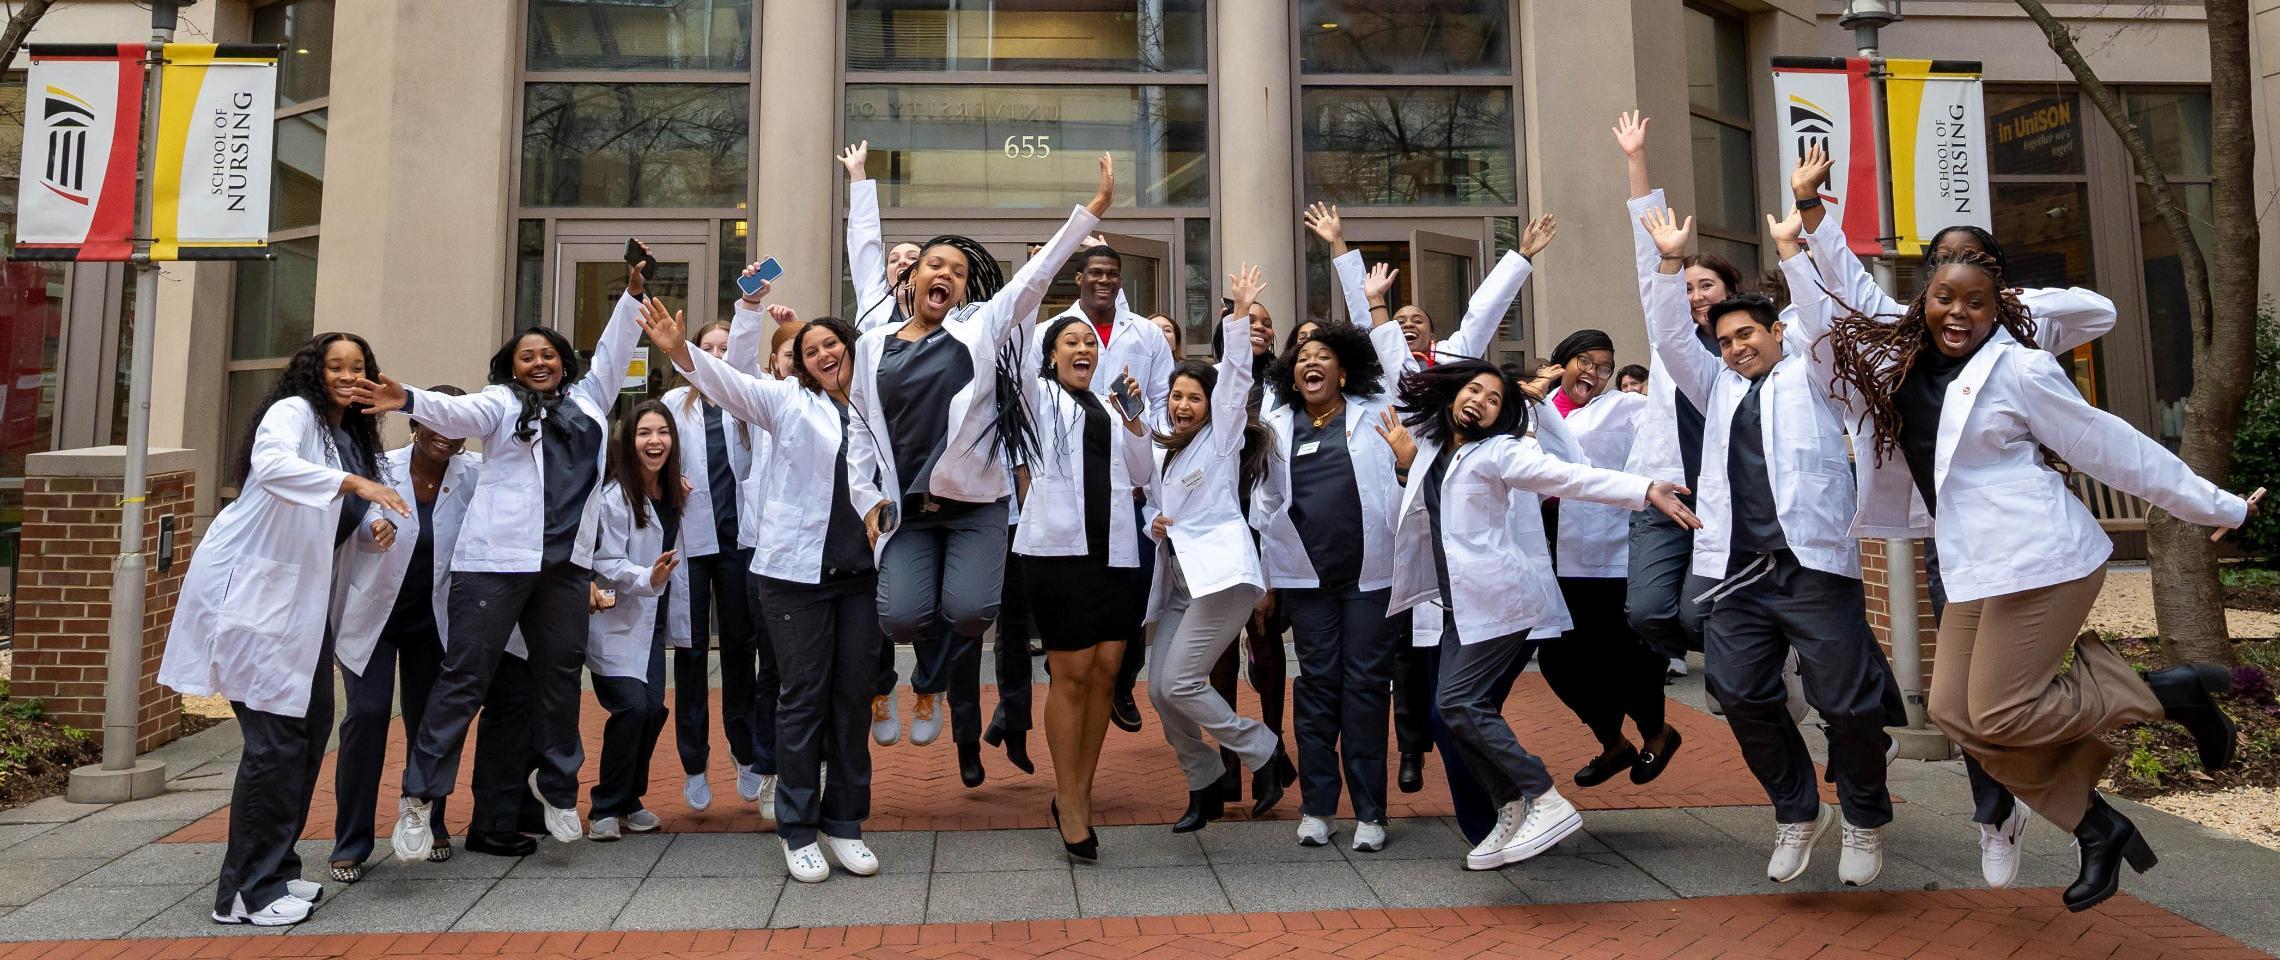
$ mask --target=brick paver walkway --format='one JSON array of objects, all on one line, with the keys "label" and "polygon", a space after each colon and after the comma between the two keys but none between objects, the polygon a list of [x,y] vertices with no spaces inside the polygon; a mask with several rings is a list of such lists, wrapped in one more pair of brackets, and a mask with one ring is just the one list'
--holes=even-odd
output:
[{"label": "brick paver walkway", "polygon": [[[1041,729],[1028,741],[1037,774],[1023,775],[996,748],[983,748],[990,779],[977,790],[962,787],[947,726],[941,740],[926,747],[873,747],[873,811],[867,831],[1047,828],[1053,769]],[[1595,789],[1568,789],[1565,794],[1582,810],[1764,805],[1766,796],[1744,766],[1724,721],[1672,700],[1667,720],[1681,731],[1685,744],[1663,776],[1643,788],[1619,778]],[[1139,701],[1148,725],[1137,735],[1110,728],[1097,775],[1096,824],[1170,824],[1184,811],[1186,797],[1174,755],[1162,739],[1143,685]],[[754,832],[774,829],[750,804],[738,802],[724,738],[715,722],[712,764],[714,804],[704,813],[690,811],[682,798],[682,774],[669,727],[659,743],[646,805],[663,818],[666,832]],[[1561,782],[1597,752],[1597,744],[1536,673],[1528,673],[1515,686],[1505,712],[1522,744],[1541,755]],[[1429,758],[1425,788],[1416,794],[1393,793],[1387,809],[1393,818],[1449,816],[1451,808],[1439,763]],[[393,726],[382,790],[380,834],[389,834],[405,751],[400,726]],[[304,838],[333,836],[333,757],[327,756]],[[597,769],[600,731],[605,715],[588,694],[581,716],[587,751],[583,780],[589,787]],[[226,807],[165,838],[167,842],[213,842],[227,840]],[[465,803],[454,803],[446,818],[456,836],[469,816]],[[464,798],[473,755],[472,737],[461,765],[459,798]],[[1296,819],[1298,805],[1295,790],[1273,816]],[[1256,700],[1246,686],[1240,710],[1256,717]],[[984,687],[983,715],[994,705],[994,687]],[[910,717],[910,691],[902,689],[902,715]],[[1044,684],[1037,685],[1038,710],[1042,710]],[[712,716],[720,715],[716,688]],[[1824,799],[1835,799],[1824,782]]]},{"label": "brick paver walkway", "polygon": [[2125,894],[2089,914],[2067,914],[2046,889],[1759,896],[1601,904],[1234,914],[938,925],[684,932],[391,934],[0,943],[0,960],[134,960],[189,957],[304,958],[359,956],[641,958],[696,960],[765,955],[793,958],[1134,958],[1427,958],[1576,958],[1586,960],[1955,958],[2213,960],[2269,956]]}]

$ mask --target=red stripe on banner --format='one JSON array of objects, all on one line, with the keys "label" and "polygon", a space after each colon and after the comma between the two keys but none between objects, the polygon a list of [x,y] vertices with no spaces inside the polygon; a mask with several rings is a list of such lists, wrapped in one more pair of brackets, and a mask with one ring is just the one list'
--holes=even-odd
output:
[{"label": "red stripe on banner", "polygon": [[1844,221],[1843,226],[1850,247],[1858,256],[1869,257],[1881,255],[1881,211],[1883,174],[1879,167],[1874,102],[1874,85],[1869,76],[1870,63],[1867,59],[1855,57],[1845,61],[1851,103],[1849,128],[1851,141],[1846,183],[1848,200],[1843,206]]},{"label": "red stripe on banner", "polygon": [[143,115],[145,46],[141,44],[119,44],[116,49],[119,73],[117,102],[109,160],[86,239],[78,255],[81,261],[126,261],[133,251],[132,237],[136,218],[136,186]]}]

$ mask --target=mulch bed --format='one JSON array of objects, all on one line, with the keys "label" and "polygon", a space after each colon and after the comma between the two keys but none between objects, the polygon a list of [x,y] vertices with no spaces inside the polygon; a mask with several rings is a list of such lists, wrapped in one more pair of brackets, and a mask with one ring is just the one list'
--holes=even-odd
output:
[{"label": "mulch bed", "polygon": [[0,699],[0,810],[63,792],[71,769],[98,761],[101,752],[94,739],[81,731],[46,722],[38,717],[36,707],[22,702]]},{"label": "mulch bed", "polygon": [[[2235,646],[2240,664],[2234,671],[2235,692],[2219,699],[2239,727],[2240,743],[2236,763],[2229,769],[2212,773],[2201,768],[2192,739],[2180,727],[2166,722],[2133,725],[2108,732],[2103,738],[2120,752],[2109,773],[2117,792],[2135,799],[2175,793],[2204,792],[2242,786],[2280,787],[2280,699],[2275,698],[2275,685],[2280,683],[2280,641],[2251,641]],[[2152,638],[2115,640],[2116,649],[2140,668],[2157,668],[2169,664]]]}]

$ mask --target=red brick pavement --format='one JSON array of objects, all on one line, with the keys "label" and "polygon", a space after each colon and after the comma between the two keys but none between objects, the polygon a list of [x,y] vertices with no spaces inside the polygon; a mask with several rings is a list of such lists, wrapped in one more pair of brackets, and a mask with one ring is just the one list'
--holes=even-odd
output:
[{"label": "red brick pavement", "polygon": [[[926,747],[873,747],[873,815],[865,824],[870,831],[1046,828],[1053,786],[1051,761],[1040,730],[1028,742],[1038,772],[1022,775],[996,749],[983,749],[990,780],[973,791],[961,786],[947,727],[941,740]],[[1672,700],[1667,717],[1684,735],[1684,745],[1662,777],[1644,788],[1621,779],[1589,790],[1569,788],[1565,794],[1583,810],[1764,805],[1766,795],[1748,772],[1723,721]],[[1096,778],[1096,824],[1171,824],[1184,810],[1186,796],[1177,765],[1143,689],[1139,700],[1148,725],[1137,735],[1110,728]],[[703,813],[690,812],[682,798],[682,774],[669,727],[659,741],[646,803],[663,821],[667,832],[754,832],[773,828],[736,797],[725,741],[715,723],[712,753],[713,805]],[[1597,752],[1597,744],[1536,674],[1524,674],[1504,711],[1522,744],[1541,755],[1561,782]],[[1392,794],[1388,814],[1395,818],[1445,816],[1452,811],[1438,760],[1429,759],[1425,789],[1415,794]],[[332,757],[327,756],[304,838],[332,837],[334,811]],[[227,839],[226,807],[164,839],[169,842],[219,842]],[[596,773],[603,712],[588,695],[581,717],[588,752],[583,781],[589,785]],[[400,726],[392,726],[382,797],[395,796],[405,752]],[[454,835],[467,822],[468,807],[455,801],[446,814]],[[473,750],[472,739],[467,749],[455,800],[464,799]],[[393,830],[393,800],[380,804],[381,834]],[[1273,816],[1295,819],[1298,804],[1294,793]],[[1240,709],[1256,717],[1256,699],[1246,687]],[[984,688],[984,717],[994,703],[994,689]],[[904,687],[902,713],[908,722],[911,693]],[[718,689],[714,690],[713,716],[718,716]],[[1044,691],[1041,683],[1036,694],[1041,712]],[[1824,799],[1835,799],[1827,784],[1823,784]]]},{"label": "red brick pavement", "polygon": [[386,934],[0,944],[0,960],[148,960],[152,958],[539,957],[706,960],[766,955],[790,958],[1067,958],[1071,960],[1211,958],[1308,958],[1454,960],[1477,957],[1598,960],[1869,960],[1873,958],[2216,960],[2269,957],[2142,901],[2119,895],[2091,914],[2066,914],[2050,890],[1976,890],[1737,897],[1631,903],[1089,919],[942,925],[677,932]]}]

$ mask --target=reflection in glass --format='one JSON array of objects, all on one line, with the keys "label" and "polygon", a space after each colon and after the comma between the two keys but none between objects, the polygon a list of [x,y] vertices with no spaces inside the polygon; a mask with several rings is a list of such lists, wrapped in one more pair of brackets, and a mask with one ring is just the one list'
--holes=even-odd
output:
[{"label": "reflection in glass", "polygon": [[525,205],[551,206],[730,207],[745,199],[749,118],[749,87],[739,84],[600,84],[532,83],[526,87],[521,194]]},{"label": "reflection in glass", "polygon": [[1758,226],[1751,138],[1745,130],[1699,116],[1690,117],[1693,142],[1694,170],[1699,222],[1704,226],[1755,236]]},{"label": "reflection in glass", "polygon": [[283,230],[317,225],[320,221],[323,186],[327,119],[325,110],[316,110],[279,120],[275,126],[272,230]]},{"label": "reflection in glass", "polygon": [[719,223],[717,268],[719,305],[715,318],[733,318],[734,302],[743,295],[737,281],[743,269],[754,260],[749,255],[749,222],[744,220],[724,220]]},{"label": "reflection in glass", "polygon": [[277,105],[281,107],[326,97],[329,90],[334,12],[334,0],[294,0],[260,7],[253,12],[252,42],[283,45],[276,86]]},{"label": "reflection in glass", "polygon": [[2137,126],[2165,173],[2173,177],[2209,176],[2211,172],[2212,128],[2210,99],[2206,92],[2132,91],[2126,95],[2125,104],[2132,122]]},{"label": "reflection in glass", "polygon": [[258,405],[276,385],[284,369],[281,362],[278,366],[259,369],[231,371],[227,376],[227,410],[223,428],[225,432],[223,449],[224,493],[233,496],[244,479],[237,453],[242,450],[253,425],[252,418]]},{"label": "reflection in glass", "polygon": [[[2193,388],[2193,361],[2191,320],[2178,246],[2158,214],[2150,191],[2141,185],[2136,192],[2145,287],[2146,318],[2151,346],[2155,404],[2160,438],[2173,445],[2181,438],[2185,398]],[[2211,189],[2207,184],[2172,184],[2198,243],[2210,243],[2207,230],[2213,216]]]},{"label": "reflection in glass", "polygon": [[314,237],[273,243],[268,247],[274,259],[241,261],[237,264],[230,359],[242,361],[288,357],[314,335],[314,295],[319,241]]},{"label": "reflection in glass", "polygon": [[1208,91],[1201,86],[848,85],[845,92],[846,140],[872,142],[869,173],[880,181],[881,205],[892,207],[994,207],[1063,209],[1090,196],[1098,180],[1096,157],[1105,151],[1115,156],[1118,207],[1202,206],[1208,204]]},{"label": "reflection in glass", "polygon": [[751,64],[752,0],[532,0],[528,16],[527,65],[530,70],[748,70]]},{"label": "reflection in glass", "polygon": [[1985,95],[1985,108],[1989,130],[1990,151],[1989,172],[2000,175],[2079,174],[2083,172],[2081,113],[2079,98],[2073,91],[2032,93],[1990,92]]},{"label": "reflection in glass", "polygon": [[514,330],[542,324],[543,287],[545,280],[545,221],[536,219],[518,220],[516,248]]},{"label": "reflection in glass", "polygon": [[[52,448],[53,422],[57,397],[56,361],[62,330],[62,297],[66,265],[52,262],[0,262],[0,379],[0,481],[22,481],[27,455]],[[0,566],[16,567],[22,491],[15,482],[0,485]]]},{"label": "reflection in glass", "polygon": [[1416,249],[1412,263],[1417,277],[1414,287],[1414,302],[1429,315],[1436,343],[1453,335],[1461,323],[1472,289],[1471,270],[1472,258],[1430,249]]},{"label": "reflection in glass", "polygon": [[1302,0],[1298,21],[1301,73],[1418,74],[1502,74],[1510,71],[1506,0]]},{"label": "reflection in glass", "polygon": [[1118,3],[1095,0],[849,0],[846,24],[847,65],[850,71],[1104,71],[1150,73],[1201,73],[1206,65],[1207,27],[1204,0],[1150,0],[1140,3]]},{"label": "reflection in glass", "polygon": [[1507,205],[1516,202],[1515,167],[1510,91],[1502,88],[1412,88],[1404,89],[1317,87],[1303,92],[1302,120],[1306,197],[1357,205]]},{"label": "reflection in glass", "polygon": [[1739,118],[1749,118],[1749,61],[1744,23],[1734,17],[1717,15],[1689,5],[1685,8],[1688,86],[1691,106]]},{"label": "reflection in glass", "polygon": [[[622,260],[577,262],[573,271],[574,287],[571,293],[571,339],[583,363],[590,365],[600,336],[626,286],[627,266]],[[646,283],[647,293],[675,304],[688,304],[691,266],[687,261],[658,260],[655,276]],[[619,394],[622,402],[661,396],[672,384],[671,362],[649,362],[646,386]],[[628,370],[604,371],[588,369],[586,375],[614,377],[621,384]],[[692,309],[688,321],[692,330],[703,323]],[[653,350],[638,354],[648,360],[659,359]],[[622,415],[628,404],[620,402],[615,413]],[[648,347],[646,340],[637,345],[637,350]]]},{"label": "reflection in glass", "polygon": [[[1185,313],[1177,318],[1186,334],[1182,339],[1184,344],[1208,343],[1208,326],[1215,320],[1217,300],[1213,292],[1217,289],[1212,256],[1212,224],[1208,218],[1190,218],[1183,223]],[[1207,333],[1201,341],[1197,339],[1198,330]]]}]

